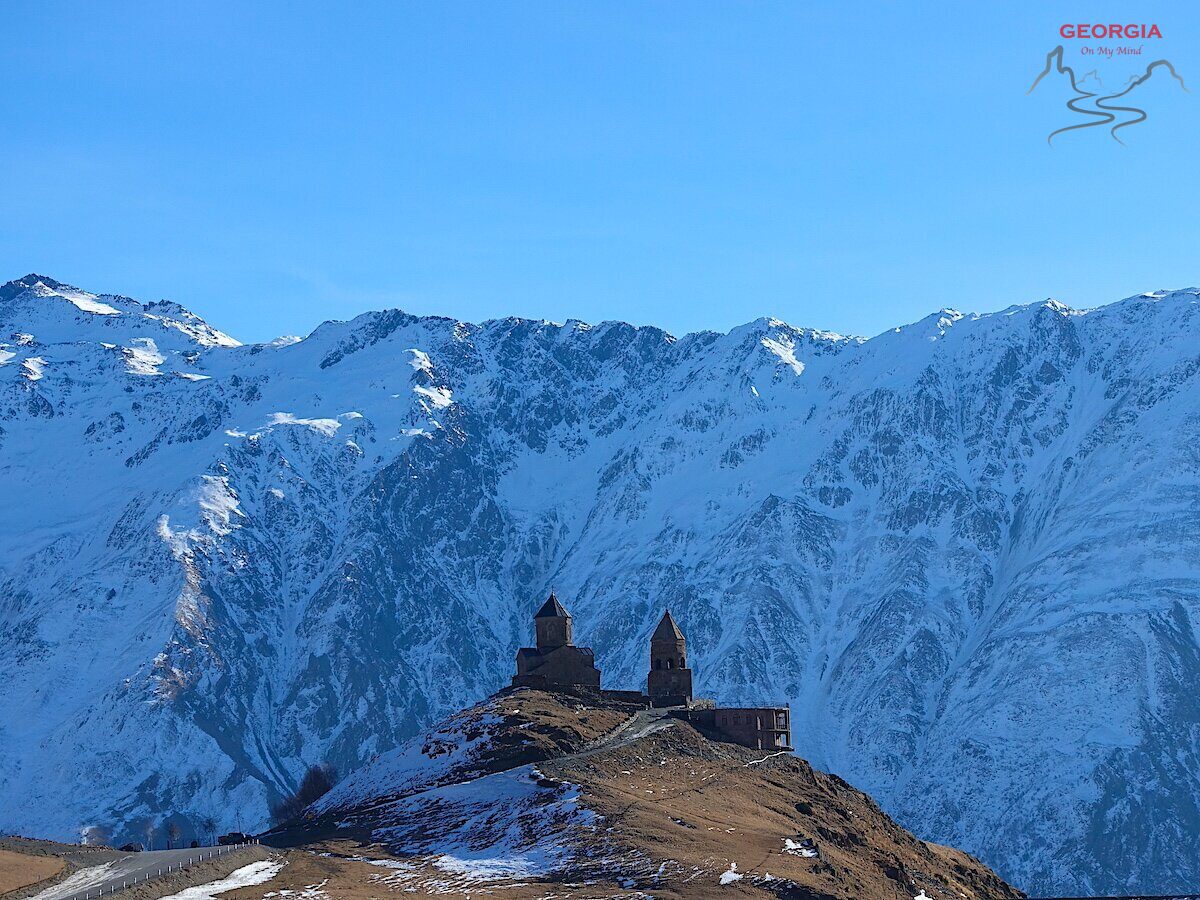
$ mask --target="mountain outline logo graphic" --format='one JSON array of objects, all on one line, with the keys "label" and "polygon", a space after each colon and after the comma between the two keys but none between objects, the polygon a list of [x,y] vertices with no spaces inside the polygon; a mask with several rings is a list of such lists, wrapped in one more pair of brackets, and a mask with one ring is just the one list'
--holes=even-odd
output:
[{"label": "mountain outline logo graphic", "polygon": [[[1053,146],[1053,140],[1057,135],[1076,130],[1107,126],[1111,137],[1118,143],[1124,145],[1117,131],[1148,120],[1147,110],[1137,106],[1114,104],[1110,102],[1127,96],[1150,79],[1156,70],[1166,70],[1185,92],[1191,92],[1171,62],[1164,58],[1150,63],[1142,74],[1131,76],[1122,89],[1109,93],[1102,93],[1105,89],[1098,70],[1093,69],[1079,78],[1071,66],[1065,65],[1063,60],[1064,46],[1059,45],[1046,54],[1045,65],[1025,94],[1029,96],[1051,71],[1067,75],[1075,95],[1064,104],[1071,112],[1093,119],[1065,126],[1049,133],[1046,138],[1048,145]],[[1091,91],[1083,85],[1093,81],[1097,89]]]}]

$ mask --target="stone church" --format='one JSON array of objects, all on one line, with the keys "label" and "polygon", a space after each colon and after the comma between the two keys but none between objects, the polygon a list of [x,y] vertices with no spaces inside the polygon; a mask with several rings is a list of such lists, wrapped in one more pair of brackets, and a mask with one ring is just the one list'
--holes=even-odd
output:
[{"label": "stone church", "polygon": [[657,707],[687,706],[692,700],[692,671],[687,665],[686,640],[670,612],[666,611],[652,635],[650,641],[650,667],[647,678],[647,693],[652,706]]},{"label": "stone church", "polygon": [[521,647],[516,654],[517,673],[512,680],[512,685],[547,689],[553,686],[581,686],[600,689],[600,672],[596,666],[592,649],[575,646],[573,642],[573,619],[552,592],[547,600],[534,616],[536,647]]},{"label": "stone church", "polygon": [[688,661],[686,638],[669,611],[665,611],[650,639],[646,692],[601,690],[601,677],[592,649],[574,645],[573,618],[552,592],[534,616],[536,647],[521,647],[516,654],[516,674],[512,679],[513,686],[587,694],[599,694],[611,700],[664,709],[664,714],[682,719],[722,740],[757,749],[791,750],[790,711],[786,705],[748,708],[717,707],[712,701],[694,701],[692,674]]}]

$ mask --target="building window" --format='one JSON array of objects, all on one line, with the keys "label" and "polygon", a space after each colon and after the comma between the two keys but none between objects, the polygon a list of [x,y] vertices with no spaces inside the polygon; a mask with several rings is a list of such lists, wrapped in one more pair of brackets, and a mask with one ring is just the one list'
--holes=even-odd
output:
[{"label": "building window", "polygon": [[685,657],[681,656],[680,658],[679,665],[680,668],[687,668],[686,661]]},{"label": "building window", "polygon": [[666,668],[671,670],[672,666],[672,659],[668,658],[666,661]]}]

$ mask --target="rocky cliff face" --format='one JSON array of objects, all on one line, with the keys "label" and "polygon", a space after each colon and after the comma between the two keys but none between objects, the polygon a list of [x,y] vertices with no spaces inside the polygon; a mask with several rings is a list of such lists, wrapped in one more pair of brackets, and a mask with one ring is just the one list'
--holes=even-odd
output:
[{"label": "rocky cliff face", "polygon": [[974,317],[947,310],[866,341],[759,320],[728,333],[673,337],[654,328],[503,320],[476,325],[387,311],[322,326],[304,340],[243,347],[178,306],[95,295],[33,276],[0,288],[0,669],[0,827],[62,838],[91,823],[138,830],[148,815],[241,817],[243,828],[264,820],[266,803],[320,759],[348,770],[506,682],[533,609],[553,585],[575,615],[578,641],[595,647],[607,687],[638,687],[645,675],[647,637],[667,605],[687,633],[698,693],[729,702],[790,701],[797,752],[867,791],[916,834],[974,852],[1012,882],[1034,891],[1182,891],[1200,884],[1200,652],[1195,621],[1200,613],[1200,295],[1195,291],[1141,295],[1084,314],[1050,302]]}]

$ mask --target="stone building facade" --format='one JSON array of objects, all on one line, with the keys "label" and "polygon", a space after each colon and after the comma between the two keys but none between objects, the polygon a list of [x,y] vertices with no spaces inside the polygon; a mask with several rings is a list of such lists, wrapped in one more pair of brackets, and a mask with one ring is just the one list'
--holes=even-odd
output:
[{"label": "stone building facade", "polygon": [[546,689],[569,686],[581,686],[600,689],[600,671],[596,666],[592,648],[574,646],[573,641],[573,620],[553,592],[534,617],[536,647],[524,647],[519,649],[516,656],[517,673],[512,680],[512,685]]},{"label": "stone building facade", "polygon": [[670,715],[688,722],[713,737],[759,750],[791,750],[790,711],[787,706],[724,708],[715,706],[711,701],[694,701],[692,671],[688,663],[686,638],[669,611],[665,611],[650,639],[646,695],[635,691],[600,691],[601,677],[591,648],[574,646],[572,617],[552,592],[534,617],[536,647],[522,647],[516,654],[516,674],[512,679],[512,686],[564,691],[584,695],[599,693],[610,699],[637,705],[667,708]]},{"label": "stone building facade", "polygon": [[666,611],[652,635],[650,642],[650,668],[647,678],[647,692],[652,706],[673,708],[671,714],[692,724],[716,738],[756,749],[791,750],[790,710],[787,706],[744,708],[717,707],[710,701],[693,702],[692,673],[687,661],[686,638],[669,611]]},{"label": "stone building facade", "polygon": [[703,730],[711,730],[728,741],[755,749],[787,751],[792,750],[790,726],[790,709],[786,706],[776,707],[738,708],[721,707],[702,709],[690,709],[681,717]]},{"label": "stone building facade", "polygon": [[666,611],[652,635],[650,641],[650,667],[647,678],[647,693],[653,706],[666,707],[688,705],[692,699],[692,672],[687,663],[686,639],[670,613]]}]

